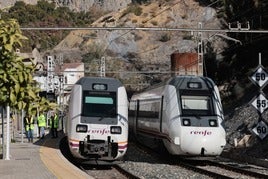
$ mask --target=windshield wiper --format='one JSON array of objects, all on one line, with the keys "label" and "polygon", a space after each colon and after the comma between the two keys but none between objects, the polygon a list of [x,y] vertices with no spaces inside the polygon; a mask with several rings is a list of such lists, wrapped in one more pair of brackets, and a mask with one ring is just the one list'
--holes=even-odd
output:
[{"label": "windshield wiper", "polygon": [[115,113],[114,109],[115,111],[115,107],[113,107],[113,108],[107,111],[107,109],[104,114],[106,115],[102,115],[99,119],[98,121],[100,121],[104,119],[106,117],[112,117],[114,116],[110,116]]},{"label": "windshield wiper", "polygon": [[102,121],[105,117],[106,116],[101,116],[98,120],[98,121]]}]

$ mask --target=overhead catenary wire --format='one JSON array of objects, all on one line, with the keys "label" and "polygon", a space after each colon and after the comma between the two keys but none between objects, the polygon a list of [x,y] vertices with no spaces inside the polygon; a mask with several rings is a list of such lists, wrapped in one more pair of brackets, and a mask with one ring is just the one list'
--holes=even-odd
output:
[{"label": "overhead catenary wire", "polygon": [[[155,71],[151,70],[153,71],[106,71],[106,73],[114,73],[118,74],[122,73],[135,74],[171,74],[176,72],[178,71],[172,71],[168,70],[162,71]],[[85,73],[99,73],[99,71],[88,71],[84,70],[86,71],[59,71],[54,73],[82,73],[80,72]],[[37,71],[35,72],[36,74],[41,73],[48,72],[50,71]]]},{"label": "overhead catenary wire", "polygon": [[68,31],[77,30],[108,30],[106,31],[115,30],[125,30],[130,31],[134,30],[149,31],[172,31],[191,32],[210,32],[229,33],[268,33],[268,30],[254,30],[234,29],[211,29],[201,28],[203,29],[197,28],[173,28],[155,27],[21,27],[20,29],[22,30],[33,31],[37,30],[38,31],[65,30],[70,30]]}]

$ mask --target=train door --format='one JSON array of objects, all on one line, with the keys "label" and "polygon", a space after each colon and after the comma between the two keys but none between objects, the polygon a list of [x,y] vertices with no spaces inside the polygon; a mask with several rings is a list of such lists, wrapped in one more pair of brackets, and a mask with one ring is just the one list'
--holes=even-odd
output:
[{"label": "train door", "polygon": [[162,121],[163,113],[163,108],[164,96],[161,97],[160,110],[160,115],[159,113],[160,117],[159,115],[160,119],[160,123],[159,130],[162,134],[162,127],[163,119]]},{"label": "train door", "polygon": [[137,137],[137,129],[138,125],[139,111],[139,105],[140,101],[138,100],[136,100],[135,103],[135,108],[134,112],[135,110],[133,125],[133,129],[135,137]]}]

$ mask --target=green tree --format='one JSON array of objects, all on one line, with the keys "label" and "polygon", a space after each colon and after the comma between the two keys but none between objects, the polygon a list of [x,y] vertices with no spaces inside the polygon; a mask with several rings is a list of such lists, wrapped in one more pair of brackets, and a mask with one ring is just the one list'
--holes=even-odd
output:
[{"label": "green tree", "polygon": [[35,114],[39,106],[39,108],[43,105],[52,107],[47,100],[41,99],[38,95],[40,90],[37,86],[36,82],[33,80],[34,64],[26,65],[23,62],[23,58],[18,56],[16,52],[16,49],[22,46],[22,40],[27,39],[22,34],[18,24],[15,19],[10,19],[5,21],[0,19],[0,83],[0,103],[3,107],[8,105],[11,107],[19,110],[23,109],[31,114]]}]

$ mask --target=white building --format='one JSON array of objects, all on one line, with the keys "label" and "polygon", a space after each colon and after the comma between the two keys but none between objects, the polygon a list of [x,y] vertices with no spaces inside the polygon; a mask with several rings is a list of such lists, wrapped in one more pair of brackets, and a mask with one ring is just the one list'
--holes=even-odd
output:
[{"label": "white building", "polygon": [[84,64],[82,63],[64,63],[62,69],[63,78],[63,82],[64,86],[63,87],[64,91],[70,91],[73,85],[82,77],[84,77]]},{"label": "white building", "polygon": [[[62,86],[61,87],[62,90],[59,95],[60,95],[59,99],[58,100],[60,105],[66,106],[68,105],[69,95],[74,84],[82,77],[84,77],[84,63],[64,63],[60,69],[61,69],[60,72],[62,78],[61,83]],[[57,70],[59,70],[57,67],[55,70],[58,74]]]}]

